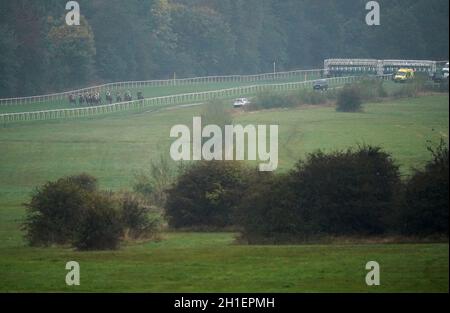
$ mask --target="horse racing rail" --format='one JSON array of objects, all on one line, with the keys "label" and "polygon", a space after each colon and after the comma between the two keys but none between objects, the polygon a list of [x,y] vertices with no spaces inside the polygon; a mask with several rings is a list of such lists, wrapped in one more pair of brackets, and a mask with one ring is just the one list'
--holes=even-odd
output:
[{"label": "horse racing rail", "polygon": [[[313,80],[308,81],[277,84],[262,84],[249,86],[245,86],[219,90],[194,93],[181,94],[130,101],[98,106],[75,108],[13,113],[0,114],[0,122],[6,123],[6,122],[29,121],[46,120],[70,118],[87,117],[105,113],[115,112],[154,106],[170,106],[188,103],[196,103],[216,99],[223,99],[248,95],[253,95],[263,91],[286,91],[309,87],[312,88]],[[355,82],[364,78],[361,76],[351,76],[347,77],[339,77],[326,79],[332,87]],[[375,76],[381,79],[390,79],[390,75]]]},{"label": "horse racing rail", "polygon": [[67,100],[68,96],[72,94],[99,92],[108,90],[113,91],[123,89],[127,89],[149,87],[174,86],[179,86],[214,83],[233,83],[231,82],[244,83],[262,81],[301,78],[305,80],[313,76],[322,76],[323,69],[314,69],[312,70],[300,70],[250,75],[213,76],[189,78],[162,80],[134,81],[109,83],[86,88],[63,92],[45,95],[14,98],[0,99],[0,105],[10,105],[36,103],[42,102]]}]

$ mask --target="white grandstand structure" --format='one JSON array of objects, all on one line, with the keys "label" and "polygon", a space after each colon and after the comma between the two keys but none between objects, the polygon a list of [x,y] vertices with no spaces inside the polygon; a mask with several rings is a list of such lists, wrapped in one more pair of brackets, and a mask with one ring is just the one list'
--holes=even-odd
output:
[{"label": "white grandstand structure", "polygon": [[418,72],[435,73],[437,62],[428,60],[388,60],[366,59],[326,59],[324,62],[324,74],[327,76],[340,76],[344,74],[368,74],[379,75],[395,73],[399,68],[411,68]]}]

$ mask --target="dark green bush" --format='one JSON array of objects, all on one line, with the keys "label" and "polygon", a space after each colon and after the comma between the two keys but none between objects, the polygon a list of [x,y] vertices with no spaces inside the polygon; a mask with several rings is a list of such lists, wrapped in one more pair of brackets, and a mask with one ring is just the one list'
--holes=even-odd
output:
[{"label": "dark green bush", "polygon": [[39,245],[62,244],[70,243],[73,237],[76,227],[85,213],[87,195],[96,190],[96,179],[86,174],[61,178],[54,182],[49,182],[41,187],[37,188],[33,194],[30,202],[25,204],[27,211],[27,216],[23,226],[26,233],[26,238],[30,245]]},{"label": "dark green bush", "polygon": [[96,191],[98,188],[98,183],[97,178],[85,173],[81,174],[67,177],[67,181],[74,184],[74,185],[78,186],[84,190],[90,192]]},{"label": "dark green bush", "polygon": [[304,162],[299,162],[292,173],[297,197],[303,209],[309,212],[314,222],[316,232],[337,235],[365,235],[380,234],[386,231],[388,226],[386,220],[394,203],[400,184],[400,176],[398,168],[394,163],[390,155],[384,152],[379,147],[363,146],[355,150],[349,149],[345,151],[326,154],[319,152],[311,154]]},{"label": "dark green bush", "polygon": [[233,210],[239,201],[246,188],[247,170],[237,162],[209,161],[194,164],[181,175],[176,183],[168,192],[168,197],[166,207],[169,225],[176,228],[186,227],[211,228],[220,228],[232,225],[232,216]]},{"label": "dark green bush", "polygon": [[235,220],[237,225],[241,226],[241,236],[248,244],[258,244],[265,243],[272,244],[302,241],[305,239],[303,235],[309,233],[308,228],[308,218],[299,206],[293,189],[291,184],[292,180],[290,175],[276,175],[265,172],[256,174],[250,182],[250,186],[243,197],[235,213]]},{"label": "dark green bush", "polygon": [[115,249],[124,235],[128,238],[135,239],[147,238],[154,235],[159,229],[161,222],[161,214],[154,210],[138,197],[130,193],[118,194],[108,193],[97,190],[97,180],[93,177],[86,174],[66,177],[53,182],[49,182],[35,191],[30,202],[26,204],[27,214],[23,227],[26,232],[25,237],[30,245],[39,246],[45,246],[53,244],[70,244],[81,250]]},{"label": "dark green bush", "polygon": [[347,85],[338,93],[337,100],[337,111],[344,112],[357,112],[361,110],[362,101],[361,94],[359,88],[355,85]]},{"label": "dark green bush", "polygon": [[86,200],[87,206],[83,217],[77,226],[74,238],[73,245],[80,250],[100,250],[115,249],[118,247],[121,237],[123,234],[123,224],[121,218],[121,213],[117,201],[114,200],[111,194],[97,192],[95,193],[90,193]]},{"label": "dark green bush", "polygon": [[263,242],[287,242],[304,241],[326,235],[368,235],[381,234],[389,229],[390,215],[400,183],[399,172],[390,155],[376,147],[364,146],[357,149],[331,153],[317,152],[309,155],[306,160],[298,163],[295,169],[286,176],[273,177],[269,176],[253,183],[245,195],[237,212],[237,218],[242,229],[244,237],[252,243]]},{"label": "dark green bush", "polygon": [[436,235],[449,235],[449,152],[448,147],[443,143],[436,149],[431,151],[433,155],[433,159],[427,164],[424,170],[417,170],[411,178],[406,182],[400,214],[398,217],[401,232],[407,235],[419,235],[423,236]]}]

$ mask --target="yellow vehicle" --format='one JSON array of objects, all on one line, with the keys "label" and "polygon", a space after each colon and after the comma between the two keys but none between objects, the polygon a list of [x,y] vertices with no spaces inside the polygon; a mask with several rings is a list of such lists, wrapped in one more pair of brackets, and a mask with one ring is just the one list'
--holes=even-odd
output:
[{"label": "yellow vehicle", "polygon": [[394,81],[397,82],[407,82],[413,80],[415,76],[415,71],[412,69],[404,68],[400,68],[394,76]]}]

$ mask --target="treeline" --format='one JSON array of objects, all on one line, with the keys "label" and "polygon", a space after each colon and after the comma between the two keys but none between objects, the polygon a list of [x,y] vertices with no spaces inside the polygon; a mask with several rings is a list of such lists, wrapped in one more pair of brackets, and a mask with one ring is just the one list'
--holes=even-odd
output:
[{"label": "treeline", "polygon": [[127,0],[80,0],[82,19],[80,27],[68,27],[64,22],[66,1],[54,0],[42,1],[20,0],[0,1],[0,97],[37,94],[83,86],[96,82],[155,79],[189,76],[271,72],[276,61],[277,70],[321,67],[325,58],[338,57],[377,58],[448,59],[448,0],[381,0],[381,26],[370,27],[365,24],[365,0],[284,0]]}]

